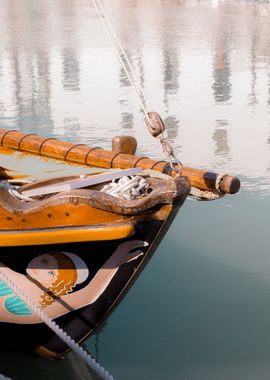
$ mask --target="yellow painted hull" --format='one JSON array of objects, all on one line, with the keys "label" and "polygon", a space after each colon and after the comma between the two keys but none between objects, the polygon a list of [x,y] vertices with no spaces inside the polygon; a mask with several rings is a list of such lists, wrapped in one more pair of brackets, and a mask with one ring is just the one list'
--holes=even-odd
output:
[{"label": "yellow painted hull", "polygon": [[27,246],[36,245],[45,245],[69,243],[82,242],[91,242],[112,240],[125,239],[131,237],[135,234],[135,226],[130,223],[129,224],[117,225],[94,226],[74,227],[54,228],[46,230],[34,230],[0,231],[0,246],[3,247]]}]

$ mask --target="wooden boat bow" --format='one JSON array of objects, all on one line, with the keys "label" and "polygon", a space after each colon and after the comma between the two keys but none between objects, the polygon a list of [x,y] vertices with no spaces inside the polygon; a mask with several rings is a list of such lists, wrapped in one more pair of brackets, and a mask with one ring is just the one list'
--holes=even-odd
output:
[{"label": "wooden boat bow", "polygon": [[[0,150],[2,161],[0,189],[0,239],[1,271],[22,288],[30,299],[34,293],[37,304],[77,342],[84,340],[103,322],[117,305],[139,275],[153,254],[188,195],[192,186],[202,190],[219,191],[232,194],[240,189],[240,181],[235,177],[182,167],[182,175],[178,176],[169,163],[135,155],[137,141],[131,137],[115,137],[112,142],[112,152],[101,148],[60,141],[54,138],[45,138],[31,134],[24,134],[18,131],[0,129]],[[29,310],[24,303],[15,296],[6,284],[1,283],[4,308],[0,309],[0,345],[14,348],[25,347],[30,351],[47,358],[59,357],[69,350],[66,344],[43,324],[39,316]],[[133,168],[149,169],[142,176],[152,190],[134,199],[122,199],[104,191],[104,184],[101,180],[92,185],[66,190],[65,184],[77,183],[81,169],[84,174],[106,172],[98,175],[111,178],[105,169],[117,169],[135,172]],[[67,169],[64,175],[56,175],[53,167],[40,173],[39,180],[23,185],[19,181],[33,170],[39,171],[39,165],[59,165]],[[138,241],[142,248],[138,253],[125,251],[123,247],[138,247]],[[45,191],[40,198],[41,188],[60,188],[59,192]],[[19,163],[25,163],[26,173],[20,172]],[[30,201],[24,198],[23,194],[35,194]],[[14,187],[11,183],[16,178],[20,188]],[[59,294],[58,283],[63,285]],[[71,173],[74,168],[77,175]],[[51,174],[58,178],[51,178]]]}]

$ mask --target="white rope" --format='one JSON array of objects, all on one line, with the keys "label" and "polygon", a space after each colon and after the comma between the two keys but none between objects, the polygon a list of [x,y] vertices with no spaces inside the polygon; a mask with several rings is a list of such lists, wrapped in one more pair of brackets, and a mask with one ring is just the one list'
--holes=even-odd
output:
[{"label": "white rope", "polygon": [[152,189],[146,180],[146,179],[140,176],[132,176],[130,177],[126,176],[121,178],[118,182],[113,181],[103,187],[100,191],[114,196],[119,198],[128,199],[134,199],[145,196],[150,193]]},{"label": "white rope", "polygon": [[128,199],[132,199],[145,196],[149,194],[153,189],[144,177],[160,178],[167,181],[173,177],[166,174],[153,170],[149,169],[145,169],[140,176],[125,176],[117,181],[119,182],[113,181],[105,185],[100,191],[121,198]]},{"label": "white rope", "polygon": [[12,290],[32,311],[37,314],[44,323],[60,338],[100,377],[105,380],[113,380],[113,377],[98,363],[80,346],[58,325],[34,302],[20,289],[18,287],[1,269],[0,271],[0,277],[5,284],[12,289]]},{"label": "white rope", "polygon": [[[91,0],[102,23],[108,36],[112,43],[114,49],[120,61],[129,81],[142,108],[145,115],[148,119],[151,124],[151,122],[149,118],[148,113],[152,108],[144,90],[140,83],[140,82],[133,68],[129,59],[126,54],[124,49],[119,39],[112,23],[109,16],[102,3],[101,0]],[[118,50],[116,45],[115,40],[123,56],[125,58],[125,62]],[[128,67],[133,76],[133,80],[128,70]],[[138,92],[136,86],[137,86],[139,90]],[[112,34],[115,39],[113,39]]]},{"label": "white rope", "polygon": [[215,183],[215,187],[217,191],[221,191],[220,188],[220,184],[222,180],[226,174],[222,173],[220,173],[219,175],[218,173]]},{"label": "white rope", "polygon": [[17,191],[16,188],[12,187],[13,188],[9,188],[8,191],[10,194],[14,196],[20,200],[27,202],[33,202],[36,200],[32,198],[24,195]]},{"label": "white rope", "polygon": [[[110,40],[111,40],[114,50],[120,61],[130,83],[141,106],[145,116],[150,126],[152,124],[151,120],[149,116],[149,112],[153,110],[145,92],[128,57],[118,36],[107,12],[103,5],[102,0],[91,0]],[[178,160],[174,154],[171,145],[167,141],[162,133],[160,140],[164,153],[167,155],[171,168],[177,173],[177,177],[181,175],[181,171],[182,163]],[[175,161],[177,165],[176,168],[172,160],[176,160]],[[170,154],[167,149],[169,146]],[[118,50],[117,45],[121,53],[121,55]],[[132,77],[130,74],[131,71]]]},{"label": "white rope", "polygon": [[223,197],[226,194],[219,191],[209,191],[203,190],[193,187],[192,186],[189,195],[189,197],[191,197],[197,200],[208,201],[212,200],[216,200]]},{"label": "white rope", "polygon": [[216,188],[211,191],[203,190],[193,187],[192,186],[190,191],[189,196],[194,198],[198,200],[206,200],[206,201],[219,199],[225,196],[225,194],[220,188],[220,184],[222,180],[226,174],[220,173],[222,174],[218,174],[215,183],[215,187]]}]

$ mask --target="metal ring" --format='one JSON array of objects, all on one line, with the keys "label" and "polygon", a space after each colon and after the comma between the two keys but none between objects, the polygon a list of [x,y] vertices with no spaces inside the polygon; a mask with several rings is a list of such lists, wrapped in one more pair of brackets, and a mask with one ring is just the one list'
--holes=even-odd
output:
[{"label": "metal ring", "polygon": [[79,146],[87,146],[84,144],[76,144],[74,145],[67,150],[65,154],[63,159],[64,161],[68,161],[67,158],[68,154],[75,148]]},{"label": "metal ring", "polygon": [[140,157],[135,163],[133,166],[135,168],[140,160],[145,159],[149,159],[149,157]]},{"label": "metal ring", "polygon": [[87,166],[87,161],[89,156],[91,152],[97,149],[104,149],[100,147],[92,147],[94,148],[90,148],[90,149],[86,155],[85,158],[84,162]]},{"label": "metal ring", "polygon": [[13,130],[9,130],[5,132],[1,139],[0,144],[2,147],[3,145],[3,141],[4,139],[7,135],[8,134],[11,132],[15,132],[14,131],[18,132],[18,130],[12,129]]},{"label": "metal ring", "polygon": [[18,149],[21,149],[21,144],[24,139],[30,136],[38,136],[35,134],[28,134],[24,135],[19,141],[18,144]]},{"label": "metal ring", "polygon": [[55,138],[45,138],[47,139],[43,140],[39,148],[39,152],[38,152],[41,156],[42,154],[42,148],[45,143],[50,140],[58,140]]},{"label": "metal ring", "polygon": [[156,161],[152,166],[150,169],[150,170],[154,170],[154,168],[157,164],[162,163],[167,163],[167,161],[163,160],[158,160],[160,161]]},{"label": "metal ring", "polygon": [[179,173],[178,175],[180,176],[182,172],[181,168],[177,168],[175,167],[180,165],[176,162],[167,162],[163,169],[163,173],[166,174],[171,175],[172,171],[174,170],[174,171]]},{"label": "metal ring", "polygon": [[121,154],[123,154],[123,152],[117,152],[112,158],[110,162],[110,166],[108,167],[112,168],[113,166],[113,162],[116,157]]},{"label": "metal ring", "polygon": [[171,166],[169,162],[167,162],[163,168],[163,173],[169,175],[171,174],[172,170]]}]

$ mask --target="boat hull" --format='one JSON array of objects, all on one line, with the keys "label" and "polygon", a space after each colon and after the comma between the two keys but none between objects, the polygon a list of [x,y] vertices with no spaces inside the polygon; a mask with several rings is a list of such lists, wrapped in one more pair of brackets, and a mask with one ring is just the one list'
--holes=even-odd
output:
[{"label": "boat hull", "polygon": [[[87,299],[87,287],[89,288],[88,301],[83,300],[74,307],[70,302],[67,294],[65,300],[68,312],[52,319],[77,342],[82,342],[102,324],[124,296],[150,259],[168,229],[180,207],[185,200],[186,194],[177,199],[170,205],[166,205],[162,211],[163,217],[158,220],[144,220],[140,221],[132,238],[97,242],[61,245],[61,251],[77,256],[83,261],[88,271],[87,279],[73,289],[71,295],[77,293],[79,299],[81,293],[85,291]],[[0,322],[0,344],[5,351],[8,347],[13,350],[23,349],[46,358],[57,358],[68,351],[69,347],[44,324],[40,321],[36,323],[27,323],[27,318],[22,322],[19,315],[16,323]],[[3,264],[8,265],[13,271],[22,275],[26,272],[29,261],[38,255],[48,255],[60,248],[57,246],[33,246],[31,247],[1,248],[0,253]],[[132,245],[134,241],[148,243],[140,248],[141,253],[130,261],[127,260],[117,267],[106,264],[110,262],[119,248],[127,243]],[[115,271],[101,291],[97,290],[98,296],[93,300],[93,289],[91,285],[104,268],[108,271]],[[65,297],[60,297],[56,302],[60,302]],[[46,312],[47,306],[42,309]],[[3,319],[0,310],[0,319]]]},{"label": "boat hull", "polygon": [[[74,188],[74,181],[81,182],[77,176],[88,175],[88,170],[102,172],[115,166],[114,158],[120,156],[120,152],[109,153],[111,165],[104,165],[99,161],[93,164],[100,168],[71,168],[65,163],[57,169],[57,176],[53,175],[47,165],[54,167],[56,164],[43,156],[51,156],[45,148],[53,139],[41,139],[37,136],[32,136],[28,152],[36,155],[21,153],[29,136],[23,136],[19,133],[9,131],[2,136],[0,144],[7,147],[0,149],[2,165],[0,190],[0,348],[16,350],[22,349],[46,358],[58,358],[70,349],[43,321],[42,312],[58,324],[75,342],[81,343],[104,322],[130,288],[150,259],[190,191],[189,178],[182,176],[174,178],[154,170],[159,168],[160,164],[147,159],[147,165],[141,165],[142,169],[150,169],[150,173],[142,173],[138,180],[146,184],[149,191],[128,199],[104,192],[104,181],[84,188]],[[64,153],[52,157],[62,160],[70,159],[79,147],[62,142],[59,146]],[[88,161],[95,149],[86,148],[86,156],[77,163],[90,165]],[[61,188],[69,183],[70,191],[62,190],[46,193],[54,184]],[[136,158],[132,156],[127,159],[135,162],[127,167],[135,167],[143,162],[143,158]],[[34,192],[39,195],[25,200],[24,192]],[[38,307],[39,312],[33,312],[33,308],[26,300],[27,298]],[[35,159],[44,169],[38,171],[36,165],[29,165]],[[25,174],[30,167],[35,169],[30,176]],[[30,179],[35,181],[24,185],[22,179]],[[66,166],[68,169],[64,175],[60,174]],[[19,188],[14,188],[14,180],[18,182]],[[19,139],[15,144],[11,143],[14,137]],[[87,171],[78,174],[77,169]],[[26,165],[23,169],[18,163]],[[51,152],[55,152],[54,145]]]},{"label": "boat hull", "polygon": [[[21,193],[15,191],[8,181],[0,182],[0,247],[61,244],[65,243],[116,240],[127,238],[134,236],[141,220],[150,220],[163,219],[166,206],[172,204],[175,199],[186,197],[189,191],[189,183],[186,177],[174,179],[163,179],[147,177],[147,184],[152,187],[150,193],[135,199],[123,199],[104,192],[99,188],[93,188],[79,189],[57,193],[44,198],[27,200],[21,199]],[[65,181],[65,177],[51,180],[51,184],[61,180]],[[25,188],[29,189],[29,186],[39,186],[35,182],[34,185],[21,186],[21,191]]]}]

